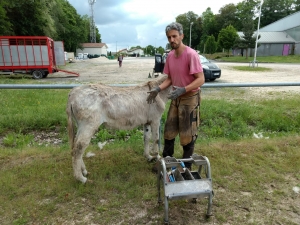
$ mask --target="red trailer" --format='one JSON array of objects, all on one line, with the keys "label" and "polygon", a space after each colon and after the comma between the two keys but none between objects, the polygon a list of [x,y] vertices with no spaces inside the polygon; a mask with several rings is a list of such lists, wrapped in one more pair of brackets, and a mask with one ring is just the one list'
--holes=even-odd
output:
[{"label": "red trailer", "polygon": [[65,65],[64,45],[62,41],[54,41],[50,38],[45,36],[0,36],[0,74],[24,73],[28,74],[32,74],[34,79],[39,79],[47,77],[48,73],[53,73],[61,71],[73,74],[79,77],[78,73],[62,70],[56,66]]}]

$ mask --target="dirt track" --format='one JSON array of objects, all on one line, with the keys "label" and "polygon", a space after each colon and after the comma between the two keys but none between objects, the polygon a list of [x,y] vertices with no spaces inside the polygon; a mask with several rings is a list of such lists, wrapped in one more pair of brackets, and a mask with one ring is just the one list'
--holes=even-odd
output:
[{"label": "dirt track", "polygon": [[[104,57],[84,60],[77,60],[73,63],[68,63],[65,69],[71,71],[80,73],[80,77],[75,77],[70,74],[62,72],[49,75],[47,79],[43,79],[42,82],[65,83],[91,83],[100,82],[106,84],[137,84],[149,81],[150,80],[149,75],[152,75],[154,64],[154,58],[124,58],[123,65],[120,69],[117,60],[109,60]],[[222,72],[221,78],[209,83],[213,84],[228,83],[274,83],[299,82],[299,74],[300,64],[286,64],[264,63],[257,65],[261,67],[271,68],[271,71],[258,72],[240,71],[233,68],[235,66],[249,66],[249,64],[241,63],[235,63],[217,62],[218,66],[221,68]],[[251,90],[251,94],[260,95],[264,92],[279,92],[292,93],[296,92],[300,93],[300,86],[290,86],[280,87],[276,86],[274,87],[256,87],[247,88],[247,90]]]}]

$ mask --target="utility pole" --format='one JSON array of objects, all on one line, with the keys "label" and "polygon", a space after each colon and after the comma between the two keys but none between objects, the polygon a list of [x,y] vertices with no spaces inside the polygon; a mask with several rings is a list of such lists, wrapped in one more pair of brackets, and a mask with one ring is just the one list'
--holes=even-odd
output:
[{"label": "utility pole", "polygon": [[258,25],[256,35],[256,41],[255,46],[254,59],[252,63],[252,67],[255,67],[255,63],[256,64],[258,65],[256,61],[257,49],[257,45],[259,33],[260,21],[261,13],[261,9],[263,2],[263,0],[262,0],[260,6],[259,14]]},{"label": "utility pole", "polygon": [[191,47],[191,28],[193,24],[193,22],[191,22],[190,25],[190,34],[189,47]]}]

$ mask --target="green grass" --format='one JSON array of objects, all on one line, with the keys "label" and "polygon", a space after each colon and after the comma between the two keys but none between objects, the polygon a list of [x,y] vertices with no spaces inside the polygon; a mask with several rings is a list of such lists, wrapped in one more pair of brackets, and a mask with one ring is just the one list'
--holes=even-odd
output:
[{"label": "green grass", "polygon": [[[17,150],[10,148],[1,149],[0,156],[1,168],[0,181],[0,220],[1,224],[61,224],[75,221],[79,224],[115,224],[123,220],[125,224],[145,224],[153,217],[161,225],[163,216],[163,206],[157,206],[156,176],[150,172],[152,164],[146,162],[142,155],[142,142],[140,138],[135,144],[124,142],[122,146],[115,144],[107,145],[101,152],[94,146],[90,146],[88,150],[96,153],[95,158],[84,158],[85,162],[90,172],[89,179],[93,180],[92,184],[83,185],[73,180],[70,156],[69,151],[60,148],[46,147],[40,148],[34,147]],[[295,171],[300,171],[300,153],[299,148],[300,140],[299,136],[286,137],[266,140],[245,140],[232,142],[224,141],[216,141],[209,143],[197,143],[195,152],[209,157],[211,164],[215,197],[213,201],[214,222],[220,224],[228,222],[232,224],[254,224],[242,216],[245,207],[252,212],[247,215],[258,223],[258,218],[262,225],[274,220],[286,224],[296,224],[285,218],[268,212],[275,212],[286,207],[292,209],[295,196],[291,190],[293,186],[300,185],[299,176]],[[184,200],[170,201],[170,218],[173,223],[177,221],[176,211],[180,213],[180,218],[184,219],[186,224],[193,224],[194,218],[198,218],[198,222],[207,223],[204,216],[207,205],[206,200],[199,201],[197,205],[191,204]],[[176,157],[181,156],[181,150],[176,148]],[[249,193],[251,198],[241,196],[241,193]],[[299,214],[299,209],[296,204],[293,211]],[[193,217],[185,213],[184,209],[193,213]],[[145,215],[136,216],[144,210]],[[291,202],[287,205],[282,203]]]},{"label": "green grass", "polygon": [[65,111],[67,100],[69,90],[44,90],[40,89],[36,90],[12,90],[0,89],[0,106],[1,110],[0,119],[0,134],[8,131],[21,132],[25,132],[29,130],[40,129],[53,129],[58,126],[66,126],[66,115]]},{"label": "green grass", "polygon": [[[206,139],[227,138],[234,140],[250,136],[254,132],[263,132],[267,135],[272,136],[277,136],[289,134],[294,134],[300,131],[300,115],[297,109],[299,104],[299,95],[280,98],[266,100],[262,99],[245,101],[241,98],[234,101],[227,100],[226,98],[216,99],[203,98],[201,109],[201,133],[200,138]],[[67,100],[69,90],[0,90],[0,107],[3,111],[0,115],[0,135],[7,135],[6,140],[8,147],[13,139],[23,138],[29,131],[36,130],[58,130],[62,133],[65,133],[66,123],[66,115],[65,111]],[[139,138],[141,135],[141,129],[136,129],[132,131],[112,131],[100,129],[96,136],[94,143],[98,141],[102,142],[116,137],[120,140],[125,140],[128,136],[135,135]],[[224,94],[231,95],[234,89],[230,88],[223,90]],[[165,121],[166,115],[166,111],[161,120]],[[240,93],[239,95],[247,96],[247,93]]]},{"label": "green grass", "polygon": [[[259,63],[300,63],[300,55],[290,55],[286,56],[260,56],[256,57],[256,59],[258,62]],[[254,60],[254,57],[248,57],[248,58],[240,56],[233,56],[227,57],[223,54],[225,53],[217,53],[210,55],[211,54],[206,54],[205,56],[210,59],[216,59],[220,61],[229,62],[238,62],[249,63],[249,62]]]},{"label": "green grass", "polygon": [[236,70],[245,71],[251,71],[255,72],[258,71],[260,72],[265,71],[272,71],[272,69],[270,68],[262,67],[258,67],[242,66],[233,66],[232,68]]}]

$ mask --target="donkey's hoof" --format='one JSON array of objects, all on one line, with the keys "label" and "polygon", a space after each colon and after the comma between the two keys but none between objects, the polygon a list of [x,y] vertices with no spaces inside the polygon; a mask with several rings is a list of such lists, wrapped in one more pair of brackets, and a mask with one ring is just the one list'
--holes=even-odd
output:
[{"label": "donkey's hoof", "polygon": [[87,183],[92,184],[95,182],[92,180],[88,179],[86,183],[87,185]]},{"label": "donkey's hoof", "polygon": [[89,174],[90,173],[86,170],[83,170],[82,172],[83,176],[88,176]]},{"label": "donkey's hoof", "polygon": [[156,161],[156,157],[148,157],[148,162],[155,162]]}]

